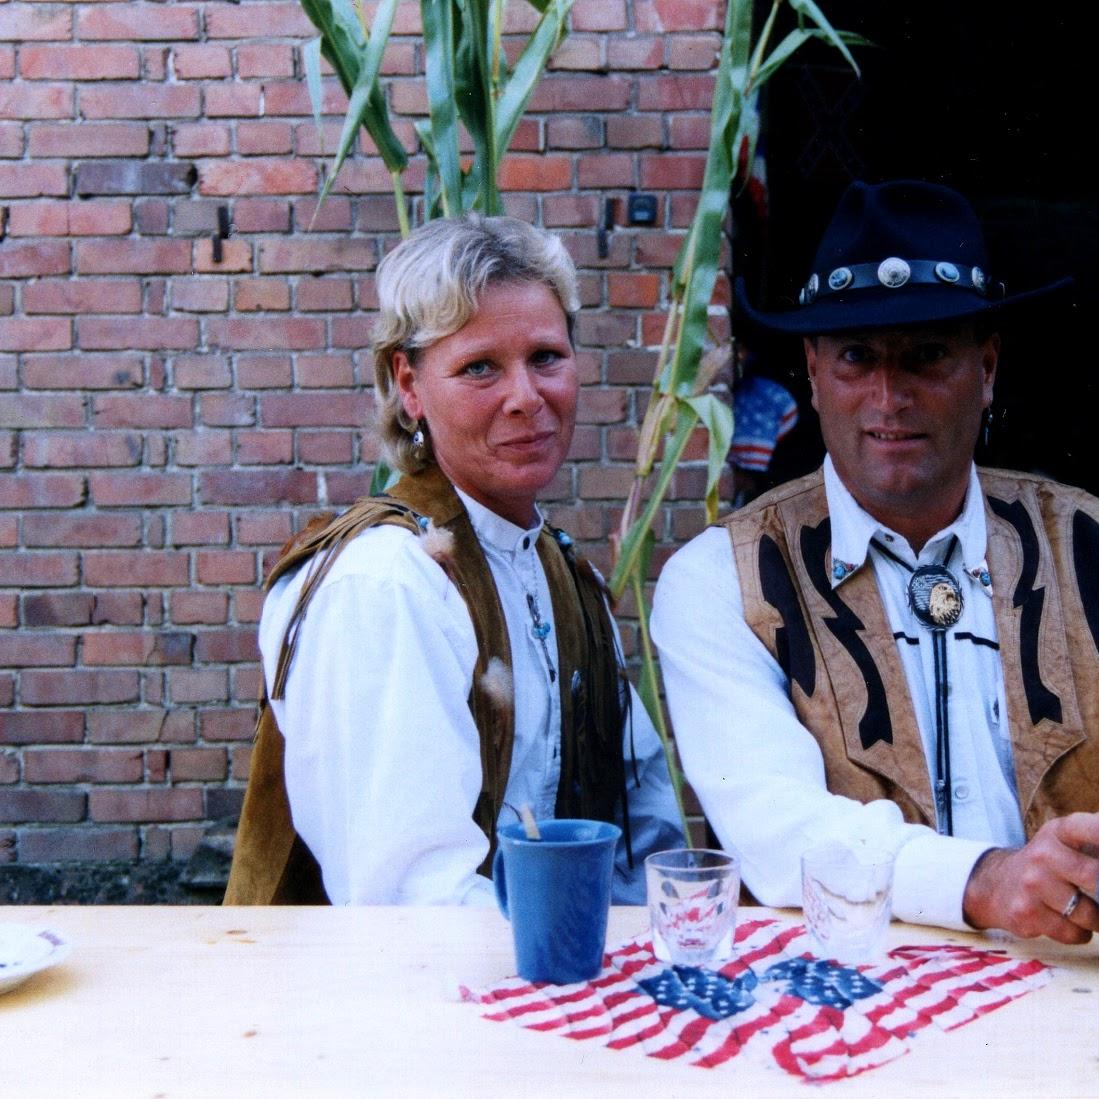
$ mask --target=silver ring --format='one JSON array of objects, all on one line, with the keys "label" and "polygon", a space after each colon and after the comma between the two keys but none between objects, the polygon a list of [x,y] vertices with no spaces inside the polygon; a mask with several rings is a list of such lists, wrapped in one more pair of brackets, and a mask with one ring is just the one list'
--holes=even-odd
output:
[{"label": "silver ring", "polygon": [[1079,889],[1075,889],[1069,900],[1066,904],[1061,913],[1062,918],[1069,919],[1075,910],[1080,900],[1082,895]]}]

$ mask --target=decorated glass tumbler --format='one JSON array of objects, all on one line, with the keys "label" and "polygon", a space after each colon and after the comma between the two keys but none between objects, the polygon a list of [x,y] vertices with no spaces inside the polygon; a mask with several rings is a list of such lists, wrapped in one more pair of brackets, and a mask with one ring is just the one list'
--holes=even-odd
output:
[{"label": "decorated glass tumbler", "polygon": [[886,931],[891,918],[894,859],[893,854],[859,844],[851,847],[833,843],[811,849],[801,856],[804,917],[819,957],[847,963],[869,962],[883,953]]},{"label": "decorated glass tumbler", "polygon": [[740,883],[740,861],[734,852],[685,848],[656,853],[647,857],[645,863],[648,902],[656,957],[676,964],[698,966],[721,963],[731,957]]},{"label": "decorated glass tumbler", "polygon": [[605,945],[616,845],[622,831],[613,824],[593,820],[559,819],[536,822],[540,838],[530,839],[521,823],[498,828],[498,845],[493,864],[493,879],[499,907],[511,923],[518,974],[529,981],[565,984],[587,980],[600,973]]}]

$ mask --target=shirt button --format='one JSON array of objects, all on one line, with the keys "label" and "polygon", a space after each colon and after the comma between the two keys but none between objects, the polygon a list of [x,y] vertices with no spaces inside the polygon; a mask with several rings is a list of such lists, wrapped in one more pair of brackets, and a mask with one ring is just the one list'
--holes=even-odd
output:
[{"label": "shirt button", "polygon": [[528,549],[530,544],[529,537],[524,537],[522,544],[522,548],[525,550]]},{"label": "shirt button", "polygon": [[958,784],[954,790],[954,796],[956,801],[965,801],[969,796],[969,789],[967,785],[963,784]]}]

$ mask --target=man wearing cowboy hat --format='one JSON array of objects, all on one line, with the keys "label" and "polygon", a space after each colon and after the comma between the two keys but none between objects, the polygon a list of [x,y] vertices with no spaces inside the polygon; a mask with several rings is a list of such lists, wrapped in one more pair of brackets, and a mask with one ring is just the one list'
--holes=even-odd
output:
[{"label": "man wearing cowboy hat", "polygon": [[738,284],[740,306],[759,324],[803,336],[812,395],[828,453],[821,471],[770,492],[690,542],[664,567],[651,620],[684,769],[722,843],[741,851],[744,881],[762,903],[792,906],[800,901],[799,854],[825,840],[884,847],[895,854],[894,913],[901,919],[950,927],[1003,928],[1015,934],[1083,943],[1099,925],[1099,569],[1099,499],[1035,476],[976,469],[972,457],[983,417],[991,403],[1000,345],[999,315],[1066,284],[1009,298],[990,277],[980,226],[967,200],[945,187],[914,181],[851,185],[841,199],[795,309],[771,315],[754,310]]}]

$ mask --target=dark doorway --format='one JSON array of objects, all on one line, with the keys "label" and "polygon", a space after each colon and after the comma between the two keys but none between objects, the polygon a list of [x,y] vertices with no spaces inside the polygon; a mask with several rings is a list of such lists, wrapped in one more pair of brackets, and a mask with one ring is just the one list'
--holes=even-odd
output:
[{"label": "dark doorway", "polygon": [[[918,4],[869,4],[855,0],[822,2],[832,25],[859,32],[877,45],[855,51],[863,73],[860,81],[829,51],[813,46],[771,82],[763,108],[768,192],[768,221],[759,225],[753,207],[738,199],[736,264],[756,298],[772,309],[792,304],[809,267],[815,245],[841,191],[850,180],[913,177],[947,183],[969,196],[985,224],[994,275],[1015,293],[1072,273],[1077,279],[1076,303],[1025,317],[1005,329],[992,438],[977,460],[1009,468],[1038,470],[1099,493],[1099,433],[1093,422],[1098,388],[1083,320],[1099,310],[1099,185],[1092,167],[1096,142],[1090,121],[1091,88],[1099,5],[1056,5],[1048,15],[1015,16],[1011,7],[985,0],[925,0]],[[797,342],[751,333],[741,324],[766,372],[791,389],[802,411],[800,426],[776,451],[773,478],[778,481],[813,469],[823,454]]]}]

